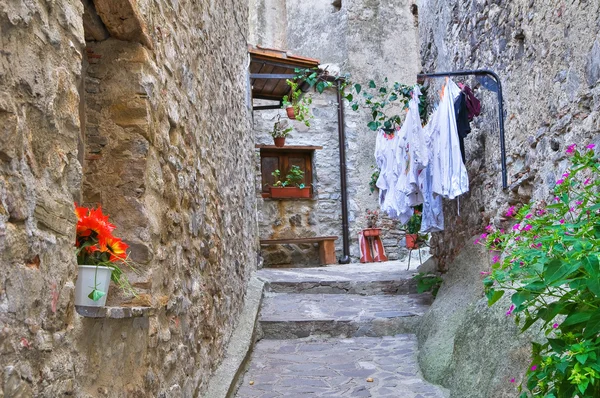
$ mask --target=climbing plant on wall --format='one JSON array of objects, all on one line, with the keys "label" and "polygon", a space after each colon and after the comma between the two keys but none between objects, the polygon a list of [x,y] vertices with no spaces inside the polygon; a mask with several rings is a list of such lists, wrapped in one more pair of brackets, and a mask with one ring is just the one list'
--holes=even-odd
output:
[{"label": "climbing plant on wall", "polygon": [[[362,108],[369,108],[372,119],[368,122],[367,127],[373,131],[383,128],[387,130],[391,130],[401,125],[403,120],[402,111],[408,108],[408,104],[410,100],[413,87],[408,85],[396,82],[391,85],[386,77],[382,85],[377,85],[375,81],[371,80],[365,85],[356,83],[348,82],[345,90],[344,97],[350,102],[352,110],[357,111]],[[427,95],[427,87],[419,85],[421,91],[419,107],[419,110],[423,125],[426,121],[428,109],[426,97]]]}]

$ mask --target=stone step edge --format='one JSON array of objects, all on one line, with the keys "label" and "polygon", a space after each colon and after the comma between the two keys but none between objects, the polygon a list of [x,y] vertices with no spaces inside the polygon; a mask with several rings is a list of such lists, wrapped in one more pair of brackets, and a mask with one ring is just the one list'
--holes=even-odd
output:
[{"label": "stone step edge", "polygon": [[383,281],[305,281],[301,282],[285,281],[271,281],[265,280],[265,291],[273,293],[294,293],[317,294],[343,294],[376,295],[382,294],[391,295],[404,295],[417,293],[417,286],[416,281],[412,279],[381,280]]},{"label": "stone step edge", "polygon": [[415,334],[421,320],[422,314],[409,314],[403,316],[388,318],[377,318],[365,321],[343,320],[306,320],[296,321],[292,320],[288,321],[263,319],[259,320],[259,324],[262,331],[262,338],[275,340],[303,338],[313,336],[321,336],[345,338],[356,337],[375,337],[394,336],[400,334]]}]

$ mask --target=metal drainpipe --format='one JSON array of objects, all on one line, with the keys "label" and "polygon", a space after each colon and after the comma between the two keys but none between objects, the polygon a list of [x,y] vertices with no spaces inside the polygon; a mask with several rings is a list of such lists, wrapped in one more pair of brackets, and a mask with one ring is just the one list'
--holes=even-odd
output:
[{"label": "metal drainpipe", "polygon": [[342,221],[343,243],[343,254],[339,261],[340,264],[346,264],[350,263],[349,248],[349,226],[348,217],[347,178],[345,144],[344,116],[343,107],[343,100],[340,86],[342,81],[336,79],[338,106],[338,133],[340,164],[341,201],[342,203]]}]

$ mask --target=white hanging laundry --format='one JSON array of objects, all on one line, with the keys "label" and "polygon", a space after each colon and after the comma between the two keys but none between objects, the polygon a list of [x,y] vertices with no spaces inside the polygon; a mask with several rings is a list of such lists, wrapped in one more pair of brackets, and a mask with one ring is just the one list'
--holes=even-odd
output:
[{"label": "white hanging laundry", "polygon": [[382,207],[385,199],[386,193],[389,188],[386,181],[385,176],[386,171],[388,166],[387,155],[390,155],[386,151],[388,145],[386,136],[384,130],[379,130],[376,137],[375,152],[374,152],[376,164],[380,172],[377,180],[375,184],[379,191],[379,202],[380,208]]},{"label": "white hanging laundry", "polygon": [[460,89],[451,79],[447,79],[445,90],[437,111],[433,113],[429,127],[433,152],[430,160],[433,164],[432,173],[432,185],[433,193],[449,199],[453,199],[469,191],[469,184],[467,171],[462,160],[454,106],[454,102],[460,93]]},{"label": "white hanging laundry", "polygon": [[409,206],[415,206],[423,203],[423,197],[420,190],[418,178],[420,172],[427,166],[429,159],[429,155],[426,147],[424,134],[419,113],[419,95],[421,95],[420,88],[416,85],[412,89],[412,94],[407,115],[399,133],[398,147],[396,151],[396,163],[399,168],[396,189],[406,195],[406,204]]}]

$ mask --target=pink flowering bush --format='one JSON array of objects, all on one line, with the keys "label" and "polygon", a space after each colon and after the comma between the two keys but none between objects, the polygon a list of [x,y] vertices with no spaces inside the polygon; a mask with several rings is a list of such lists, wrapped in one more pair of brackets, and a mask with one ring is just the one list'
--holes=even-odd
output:
[{"label": "pink flowering bush", "polygon": [[495,304],[507,291],[511,296],[512,304],[506,313],[507,317],[513,317],[524,332],[535,323],[544,329],[548,340],[543,344],[533,343],[533,357],[524,382],[520,387],[522,398],[531,396],[556,398],[577,397],[600,397],[600,165],[590,144],[581,154],[573,144],[567,150],[572,163],[569,171],[561,176],[555,187],[555,200],[549,205],[527,205],[519,209],[509,208],[506,215],[515,218],[516,226],[503,235],[490,228],[482,239],[486,247],[504,250],[504,256],[492,265],[492,271],[484,280],[489,305]]}]

